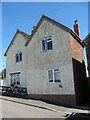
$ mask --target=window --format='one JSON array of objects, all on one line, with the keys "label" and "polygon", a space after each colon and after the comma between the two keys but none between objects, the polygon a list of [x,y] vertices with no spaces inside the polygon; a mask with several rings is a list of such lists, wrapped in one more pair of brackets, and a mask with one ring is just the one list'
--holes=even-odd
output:
[{"label": "window", "polygon": [[16,54],[15,58],[16,56],[16,62],[22,61],[22,53],[17,53],[19,54]]},{"label": "window", "polygon": [[42,40],[42,51],[45,51],[46,49],[46,40]]},{"label": "window", "polygon": [[20,53],[20,61],[22,61],[22,53]]},{"label": "window", "polygon": [[47,38],[47,50],[53,49],[52,43],[52,39],[51,38]]},{"label": "window", "polygon": [[11,76],[11,84],[14,85],[20,85],[20,73],[14,73],[10,74]]},{"label": "window", "polygon": [[19,60],[19,57],[17,53],[16,55],[16,62],[20,61]]},{"label": "window", "polygon": [[49,70],[48,72],[49,82],[53,82],[53,70]]},{"label": "window", "polygon": [[48,38],[44,38],[42,41],[42,51],[52,50],[53,48],[53,46],[52,37],[46,37]]},{"label": "window", "polygon": [[48,76],[49,82],[53,82],[53,83],[57,82],[61,82],[60,71],[59,69],[50,69],[52,70],[48,70]]}]

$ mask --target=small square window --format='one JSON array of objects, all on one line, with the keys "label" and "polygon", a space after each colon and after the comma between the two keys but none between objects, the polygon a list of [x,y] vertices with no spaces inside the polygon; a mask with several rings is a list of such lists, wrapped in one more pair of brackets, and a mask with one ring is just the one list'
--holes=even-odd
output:
[{"label": "small square window", "polygon": [[48,41],[50,42],[47,42],[47,50],[52,50],[53,49],[52,45],[52,41]]},{"label": "small square window", "polygon": [[46,49],[46,40],[42,40],[42,51],[45,51]]},{"label": "small square window", "polygon": [[20,53],[20,61],[22,61],[22,53]]},{"label": "small square window", "polygon": [[49,82],[53,82],[53,71],[52,70],[48,70],[48,72]]},{"label": "small square window", "polygon": [[22,61],[22,53],[18,53],[18,55],[17,53],[15,57],[16,61],[15,59],[16,62]]},{"label": "small square window", "polygon": [[50,69],[52,70],[48,70],[48,74],[49,82],[54,82],[52,83],[57,82],[61,82],[60,71],[59,69]]},{"label": "small square window", "polygon": [[20,61],[19,60],[19,56],[20,55],[16,54],[16,62]]},{"label": "small square window", "polygon": [[46,38],[45,37],[42,41],[42,45],[41,43],[42,47],[42,51],[52,50],[53,49],[53,45],[52,38],[50,37]]}]

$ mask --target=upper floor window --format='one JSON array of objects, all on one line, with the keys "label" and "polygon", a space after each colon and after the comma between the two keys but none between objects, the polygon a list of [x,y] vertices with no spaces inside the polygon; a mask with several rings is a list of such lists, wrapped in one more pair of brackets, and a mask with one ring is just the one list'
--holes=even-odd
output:
[{"label": "upper floor window", "polygon": [[58,69],[52,69],[48,70],[48,76],[49,82],[55,83],[56,82],[61,82],[60,71],[60,69],[56,68]]},{"label": "upper floor window", "polygon": [[45,37],[47,38],[43,38],[43,40],[41,42],[42,51],[52,50],[53,48],[53,44],[52,37]]},{"label": "upper floor window", "polygon": [[16,61],[17,62],[22,61],[22,53],[17,53],[15,57]]}]

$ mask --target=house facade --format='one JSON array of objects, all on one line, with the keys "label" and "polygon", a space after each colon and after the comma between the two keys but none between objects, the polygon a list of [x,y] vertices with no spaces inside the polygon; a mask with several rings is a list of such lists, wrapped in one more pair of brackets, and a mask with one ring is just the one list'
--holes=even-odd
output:
[{"label": "house facade", "polygon": [[26,63],[27,65],[26,61],[27,57],[26,56],[26,51],[25,44],[27,40],[30,36],[27,34],[21,31],[17,30],[9,46],[8,47],[6,53],[5,51],[6,61],[6,78],[8,82],[8,86],[11,86],[9,85],[14,86],[12,85],[17,86],[22,86],[27,87],[26,72]]},{"label": "house facade", "polygon": [[[6,53],[7,59],[7,78],[10,85],[10,79],[12,79],[11,75],[19,73],[21,77],[20,85],[23,86],[27,87],[28,96],[35,99],[40,99],[54,103],[59,104],[68,104],[75,105],[84,101],[85,101],[86,97],[85,84],[86,86],[86,77],[84,61],[84,49],[83,51],[84,46],[82,43],[80,38],[77,33],[76,33],[70,29],[46,16],[42,16],[42,17],[36,26],[33,30],[27,41],[26,42],[25,37],[21,37],[21,34],[16,37],[13,45],[9,49]],[[19,62],[20,63],[15,62],[15,52],[16,54],[18,50],[19,52],[17,53],[22,53],[23,57],[21,58],[23,59],[21,63]],[[77,28],[79,27],[75,27],[73,28]],[[18,59],[16,56],[16,60]],[[12,54],[12,59],[11,57]],[[82,96],[84,95],[85,97]]]}]

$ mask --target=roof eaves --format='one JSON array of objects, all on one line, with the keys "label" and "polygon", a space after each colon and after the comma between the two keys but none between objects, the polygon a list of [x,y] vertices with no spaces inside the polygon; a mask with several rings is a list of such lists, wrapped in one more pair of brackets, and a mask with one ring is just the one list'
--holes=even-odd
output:
[{"label": "roof eaves", "polygon": [[69,31],[69,28],[65,26],[62,24],[61,24],[58,22],[44,15],[43,15],[38,23],[34,29],[30,37],[25,44],[26,47],[29,43],[34,34],[38,31],[37,30],[41,24],[44,19],[45,19],[53,23],[53,24],[57,24],[58,26],[62,26],[64,30],[65,29],[67,31]]},{"label": "roof eaves", "polygon": [[84,38],[84,42],[86,40],[90,37],[90,33],[88,33],[88,35]]},{"label": "roof eaves", "polygon": [[75,37],[78,43],[84,48],[84,43],[83,45],[82,41],[78,36],[73,30],[69,29],[70,34],[74,37]]},{"label": "roof eaves", "polygon": [[30,35],[22,31],[19,31],[25,38],[29,38],[30,36]]},{"label": "roof eaves", "polygon": [[5,53],[4,52],[4,56],[7,56],[7,52],[12,44],[13,44],[14,38],[15,40],[16,35],[20,33],[21,34],[26,38],[29,38],[30,36],[31,35],[24,33],[26,32],[20,31],[18,28],[15,34],[10,43]]},{"label": "roof eaves", "polygon": [[57,26],[61,27],[65,30],[69,32],[72,36],[76,38],[76,39],[82,46],[83,48],[84,46],[81,40],[75,32],[69,28],[62,24],[44,15],[43,15],[38,23],[34,29],[30,37],[25,44],[25,46],[27,46],[31,40],[33,36],[36,32],[38,28],[44,19],[45,19],[53,23],[54,24],[59,25]]},{"label": "roof eaves", "polygon": [[4,56],[7,56],[7,52],[12,44],[13,44],[14,39],[19,32],[18,28],[15,34],[8,47],[5,53],[4,52]]},{"label": "roof eaves", "polygon": [[26,47],[29,43],[34,34],[38,31],[37,30],[42,22],[45,16],[43,15],[40,20],[37,24],[35,28],[33,29],[32,33],[29,38],[25,44]]}]

